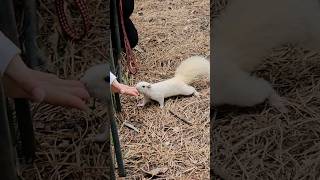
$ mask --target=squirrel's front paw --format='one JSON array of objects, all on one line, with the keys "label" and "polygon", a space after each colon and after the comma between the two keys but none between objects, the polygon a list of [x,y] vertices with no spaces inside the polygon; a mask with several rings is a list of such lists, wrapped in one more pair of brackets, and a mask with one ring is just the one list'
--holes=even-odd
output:
[{"label": "squirrel's front paw", "polygon": [[143,107],[145,105],[142,101],[142,103],[138,103],[137,106],[138,107]]},{"label": "squirrel's front paw", "polygon": [[146,105],[144,104],[146,104],[144,100],[140,101],[137,105],[137,107],[142,107]]},{"label": "squirrel's front paw", "polygon": [[275,93],[271,95],[269,99],[269,101],[270,105],[274,107],[280,111],[280,112],[284,113],[288,113],[289,111],[289,110],[285,105],[285,100],[282,96],[281,98],[277,93]]}]

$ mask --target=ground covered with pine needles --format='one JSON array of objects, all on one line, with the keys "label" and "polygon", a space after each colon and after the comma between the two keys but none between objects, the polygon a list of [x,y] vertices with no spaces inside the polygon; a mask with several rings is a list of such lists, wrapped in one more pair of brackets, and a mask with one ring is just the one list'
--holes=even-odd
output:
[{"label": "ground covered with pine needles", "polygon": [[[319,149],[319,128],[320,112],[319,108],[320,102],[319,96],[320,84],[320,56],[316,51],[302,48],[298,45],[289,44],[285,44],[270,50],[272,52],[266,55],[266,61],[254,72],[257,76],[262,77],[269,81],[280,94],[288,100],[286,104],[289,109],[289,114],[281,114],[275,109],[264,103],[252,108],[220,107],[218,108],[216,120],[212,121],[211,136],[213,149],[211,158],[212,162],[212,174],[215,179],[222,179],[226,180],[233,179],[319,179],[319,160],[320,156]],[[219,18],[219,14],[228,10],[228,4],[225,0],[221,0],[211,5],[216,11],[211,11],[214,18]]]},{"label": "ground covered with pine needles", "polygon": [[[165,100],[165,109],[160,109],[157,104],[152,103],[142,109],[135,106],[140,98],[121,96],[122,112],[116,114],[127,175],[126,179],[149,179],[152,175],[160,179],[209,179],[209,83],[207,79],[197,81],[193,84],[200,93],[200,97],[176,97]],[[206,56],[210,55],[209,44],[209,1],[192,0],[174,1],[148,1],[136,0],[132,19],[139,32],[139,43],[134,52],[138,60],[139,70],[136,76],[128,76],[124,66],[123,81],[131,86],[140,81],[157,82],[171,77],[179,62],[193,55],[201,55]],[[21,166],[18,173],[25,179],[107,179],[109,171],[108,160],[108,142],[100,144],[89,142],[85,138],[98,133],[107,112],[99,103],[91,115],[75,110],[43,104],[32,104],[37,149],[35,162],[30,166]],[[39,7],[38,11],[40,31],[39,44],[48,59],[48,66],[50,71],[62,78],[73,79],[79,79],[90,66],[105,62],[108,55],[109,39],[105,31],[109,25],[107,8],[105,1],[87,1],[92,19],[93,27],[83,41],[72,43],[64,37],[57,18],[53,1],[38,0]],[[81,19],[74,16],[73,21],[77,24],[81,24]],[[132,129],[124,124],[130,124],[139,130],[137,131]]]},{"label": "ground covered with pine needles", "polygon": [[[143,98],[122,97],[123,112],[117,115],[120,121],[120,133],[124,156],[129,179],[139,179],[148,178],[152,174],[161,179],[209,179],[209,153],[210,149],[209,144],[209,105],[210,87],[208,79],[203,79],[192,84],[200,92],[200,97],[176,97],[170,98],[165,101],[165,106],[162,110],[157,103],[150,103],[145,108],[136,107],[137,102]],[[210,55],[209,42],[210,17],[209,16],[209,1],[192,0],[172,1],[148,1],[136,0],[135,9],[132,19],[136,26],[139,32],[139,43],[135,51],[139,64],[139,71],[137,75],[125,79],[128,83],[133,85],[139,81],[157,82],[173,76],[175,69],[181,61],[193,55],[201,55],[206,57]],[[123,125],[125,122],[135,126],[139,131],[135,131]]]}]

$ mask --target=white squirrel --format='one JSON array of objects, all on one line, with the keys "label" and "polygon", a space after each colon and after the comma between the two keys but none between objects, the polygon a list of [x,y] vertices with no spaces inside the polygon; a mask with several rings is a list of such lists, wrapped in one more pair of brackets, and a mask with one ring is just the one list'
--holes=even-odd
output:
[{"label": "white squirrel", "polygon": [[288,111],[284,103],[284,99],[278,95],[270,83],[263,79],[249,74],[261,63],[268,51],[275,47],[288,42],[298,43],[307,48],[318,48],[320,44],[320,8],[318,0],[310,0],[306,1],[296,0],[232,0],[229,7],[226,7],[225,12],[212,22],[212,33],[211,47],[213,54],[213,70],[211,75],[213,80],[212,102],[217,105],[227,104],[241,106],[253,106],[268,100],[270,104],[278,109],[283,113]]},{"label": "white squirrel", "polygon": [[164,99],[168,97],[180,95],[193,95],[198,96],[199,94],[194,87],[188,85],[191,83],[198,77],[206,75],[209,76],[210,72],[210,62],[203,57],[199,56],[193,56],[188,58],[182,62],[176,69],[174,77],[163,81],[152,84],[144,81],[137,83],[136,87],[139,92],[145,96],[142,103],[138,104],[138,106],[143,106],[152,100],[156,101],[160,104],[160,108],[164,108]]}]

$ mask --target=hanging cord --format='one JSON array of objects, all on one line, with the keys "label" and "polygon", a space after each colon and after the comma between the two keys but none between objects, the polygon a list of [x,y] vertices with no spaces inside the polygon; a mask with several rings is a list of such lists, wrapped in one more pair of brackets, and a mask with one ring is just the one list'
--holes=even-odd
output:
[{"label": "hanging cord", "polygon": [[64,10],[64,6],[65,0],[55,0],[55,3],[59,21],[62,28],[62,29],[72,41],[75,41],[82,40],[86,34],[87,34],[91,27],[90,20],[88,13],[88,8],[84,0],[75,0],[75,3],[80,12],[83,22],[83,29],[84,27],[83,33],[77,33],[77,31],[69,25],[66,14]]},{"label": "hanging cord", "polygon": [[123,33],[124,43],[125,47],[126,57],[128,69],[131,74],[136,74],[137,72],[137,64],[136,59],[134,55],[128,39],[127,34],[125,29],[123,13],[123,9],[122,0],[119,0],[120,4],[119,4],[121,24],[122,29]]}]

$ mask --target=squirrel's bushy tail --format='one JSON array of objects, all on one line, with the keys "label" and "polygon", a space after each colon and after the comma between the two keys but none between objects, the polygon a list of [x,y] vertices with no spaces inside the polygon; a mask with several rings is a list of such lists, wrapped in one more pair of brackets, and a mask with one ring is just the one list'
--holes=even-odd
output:
[{"label": "squirrel's bushy tail", "polygon": [[205,75],[208,77],[209,77],[210,71],[210,62],[206,59],[204,57],[198,56],[193,56],[189,58],[181,62],[181,63],[177,68],[175,74],[175,78],[182,81],[187,84],[191,83],[194,80],[198,77],[201,76]]}]

